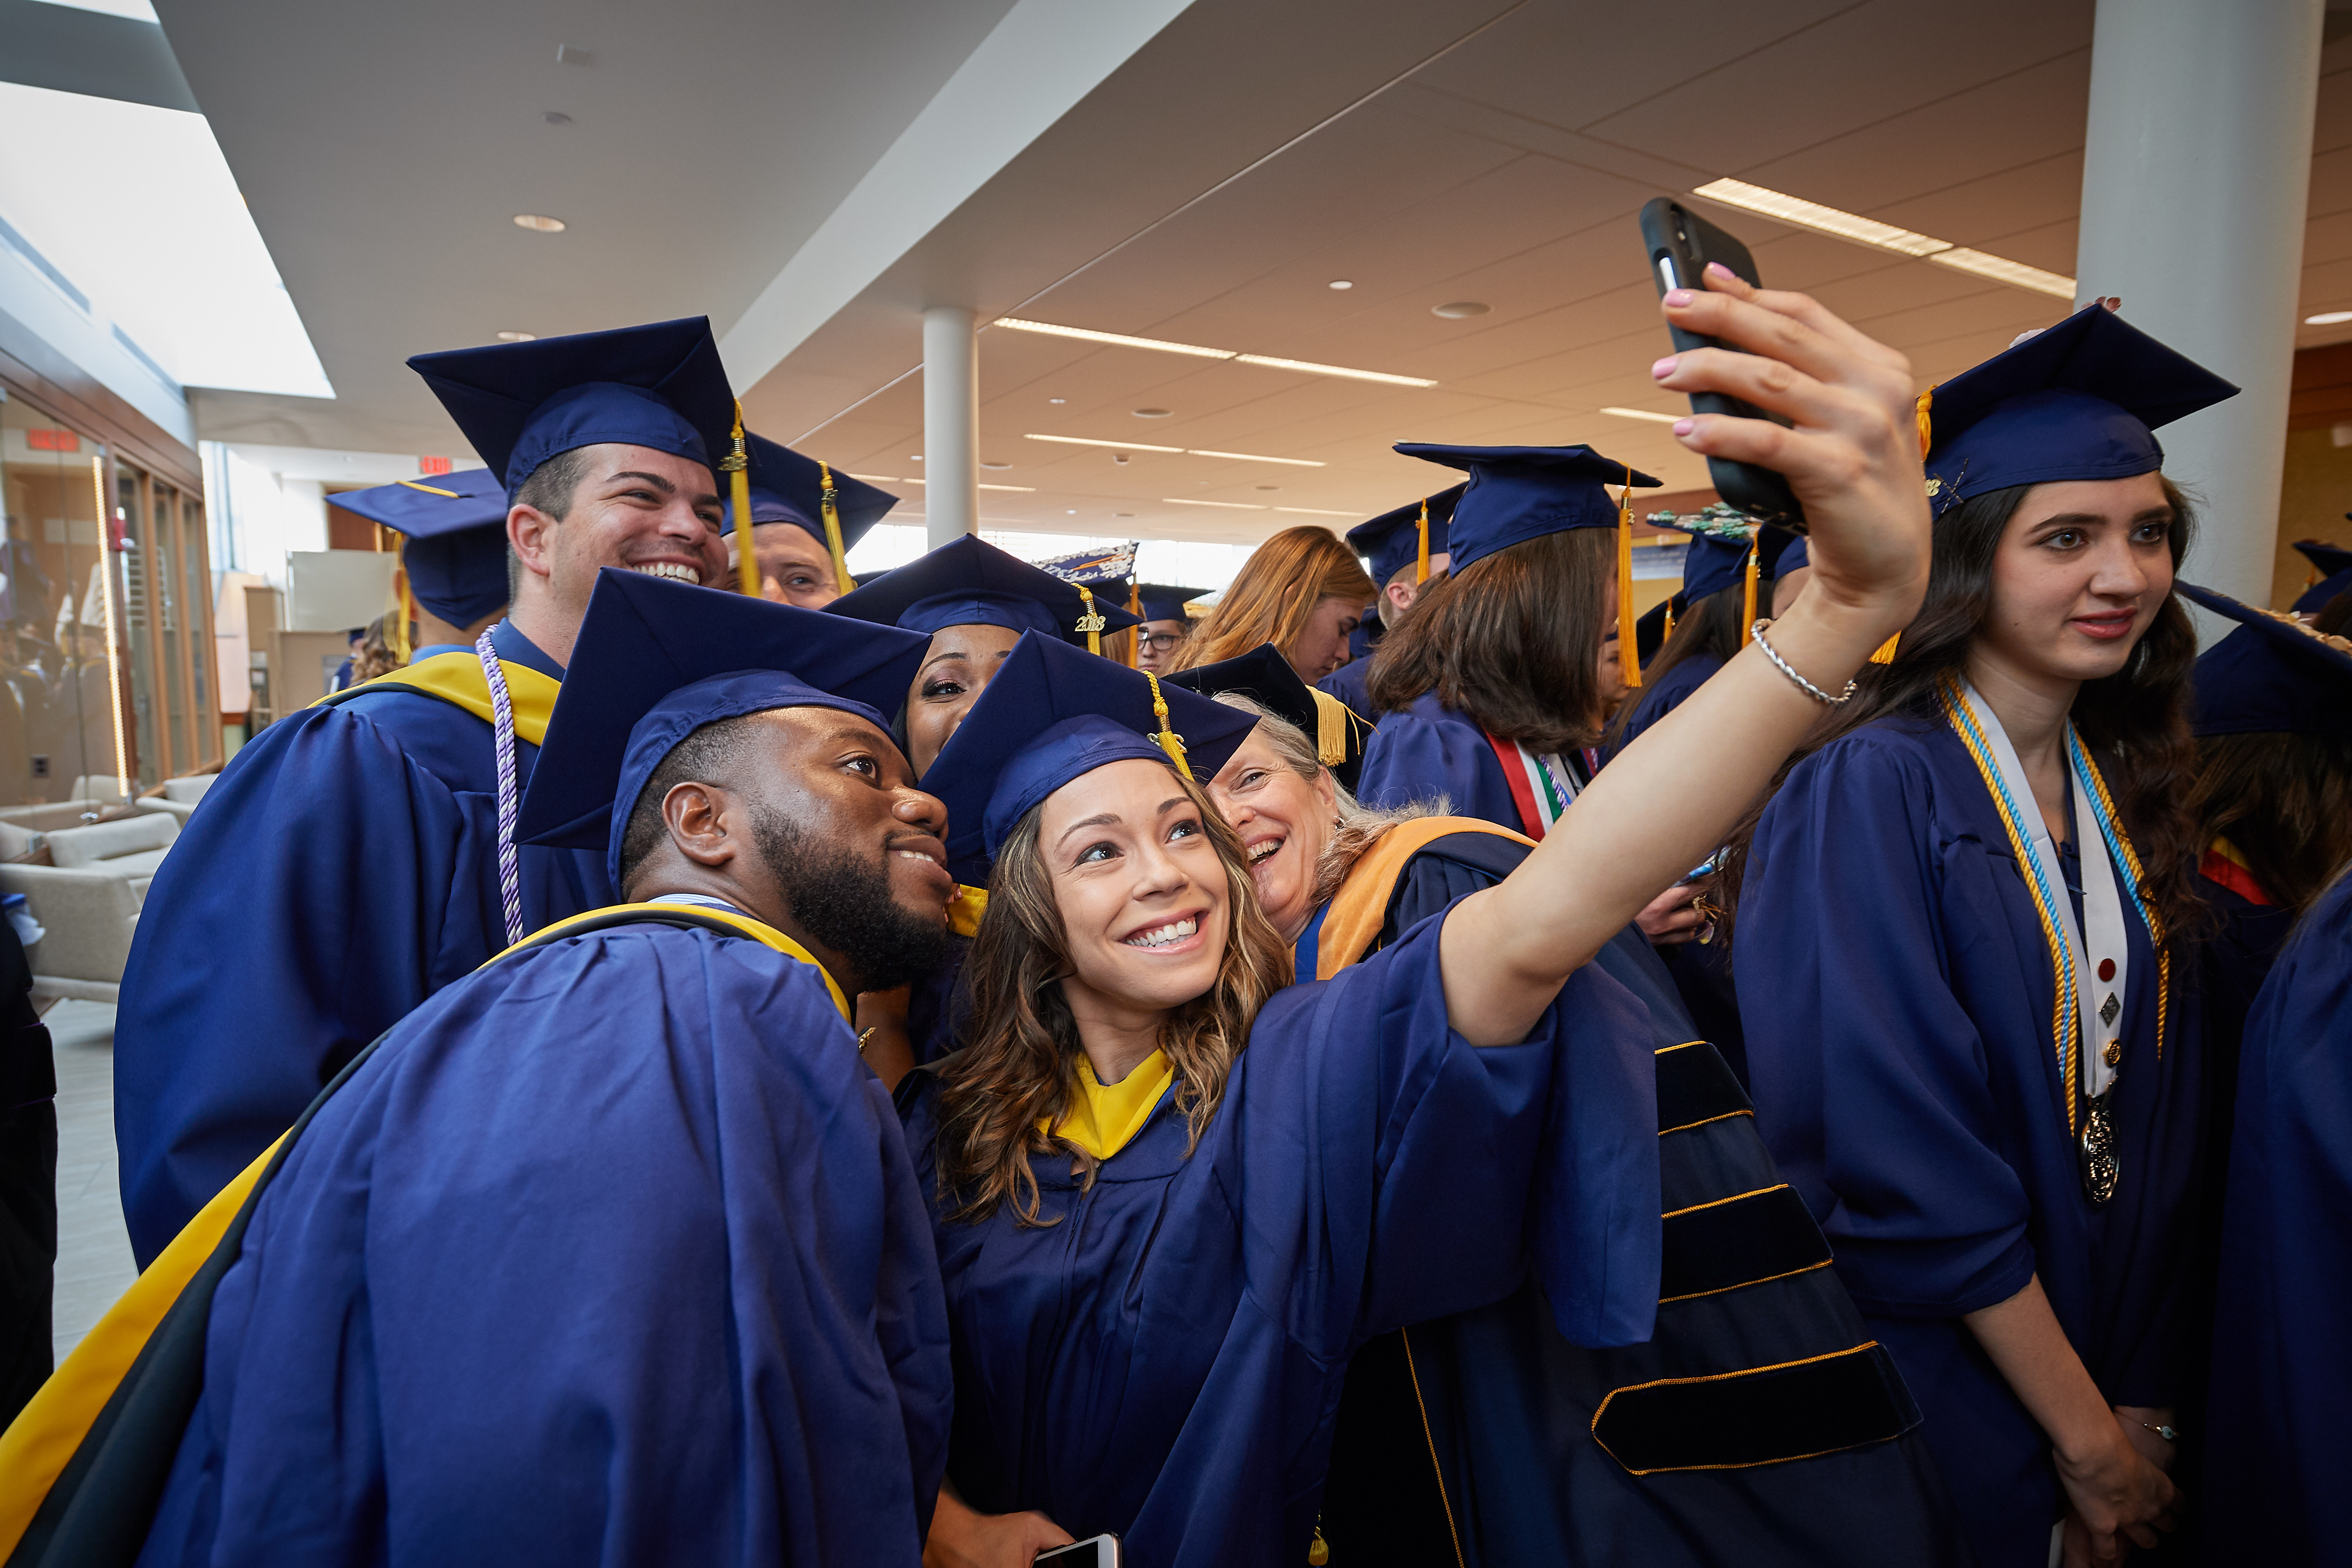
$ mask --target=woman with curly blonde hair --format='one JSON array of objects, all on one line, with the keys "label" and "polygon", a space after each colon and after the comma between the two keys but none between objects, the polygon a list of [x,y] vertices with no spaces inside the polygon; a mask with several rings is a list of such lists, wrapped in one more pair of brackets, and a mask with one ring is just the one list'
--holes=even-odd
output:
[{"label": "woman with curly blonde hair", "polygon": [[1633,1344],[1651,1336],[1661,1297],[1656,1071],[1639,1005],[1590,961],[1640,908],[1719,842],[1833,693],[1915,609],[1926,574],[1927,523],[1907,365],[1801,296],[1759,294],[1728,276],[1664,301],[1676,323],[1737,344],[1774,344],[1788,368],[1735,350],[1699,350],[1664,374],[1671,389],[1735,391],[1791,423],[1703,416],[1680,432],[1692,450],[1780,466],[1806,507],[1817,549],[1814,592],[1680,709],[1626,751],[1516,870],[1320,983],[1291,984],[1291,954],[1251,893],[1246,856],[1200,786],[1253,725],[1252,717],[1029,633],[924,778],[950,813],[950,858],[964,880],[988,867],[992,897],[967,967],[976,1005],[961,1052],[901,1085],[901,1113],[931,1215],[954,1342],[957,1424],[929,1549],[935,1562],[1012,1566],[1072,1537],[1117,1532],[1133,1561],[1176,1568],[1297,1563],[1310,1549],[1346,1362],[1373,1334],[1498,1300],[1534,1269],[1562,1332],[1588,1346]]},{"label": "woman with curly blonde hair", "polygon": [[1376,590],[1355,554],[1329,530],[1310,525],[1288,529],[1265,541],[1252,555],[1177,653],[1176,670],[1243,656],[1262,644],[1272,643],[1305,680],[1313,683],[1349,663],[1349,641]]}]

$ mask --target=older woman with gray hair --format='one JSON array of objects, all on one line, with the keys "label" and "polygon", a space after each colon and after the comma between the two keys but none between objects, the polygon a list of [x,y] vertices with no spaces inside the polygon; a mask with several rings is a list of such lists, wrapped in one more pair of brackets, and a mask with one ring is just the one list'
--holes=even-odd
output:
[{"label": "older woman with gray hair", "polygon": [[[1336,1561],[1716,1563],[1943,1563],[1955,1560],[1958,1529],[1917,1435],[1918,1412],[1904,1388],[1856,1387],[1837,1400],[1776,1398],[1751,1373],[1805,1360],[1849,1355],[1868,1340],[1809,1215],[1780,1181],[1737,1080],[1711,1045],[1699,1039],[1649,944],[1628,931],[1595,959],[1648,1006],[1657,1059],[1664,1297],[1650,1342],[1619,1350],[1584,1350],[1558,1334],[1537,1283],[1487,1307],[1374,1339],[1353,1358],[1339,1413],[1320,1530]],[[1211,799],[1241,839],[1262,910],[1294,950],[1297,980],[1328,979],[1465,895],[1503,880],[1533,847],[1531,841],[1486,820],[1451,816],[1442,797],[1391,810],[1364,806],[1338,778],[1362,750],[1283,659],[1248,656],[1178,678],[1260,721],[1207,786]],[[1689,1430],[1713,1432],[1704,1454],[1674,1430],[1655,1432],[1638,1452],[1612,1449],[1594,1418],[1612,1393],[1681,1382],[1702,1402],[1734,1388],[1738,1410],[1688,1412]],[[1718,1441],[1728,1420],[1740,1425],[1741,1464],[1726,1467]],[[1730,1247],[1711,1219],[1738,1215]]]}]

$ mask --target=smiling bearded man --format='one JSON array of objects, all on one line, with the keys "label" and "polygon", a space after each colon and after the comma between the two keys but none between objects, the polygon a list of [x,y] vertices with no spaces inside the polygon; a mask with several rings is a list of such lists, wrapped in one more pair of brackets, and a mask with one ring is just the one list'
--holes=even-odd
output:
[{"label": "smiling bearded man", "polygon": [[[947,1321],[924,1206],[887,1094],[861,1061],[846,999],[915,978],[945,945],[945,810],[919,790],[874,705],[903,692],[928,642],[923,636],[608,570],[599,581],[520,832],[566,847],[595,837],[629,903],[560,921],[444,991],[380,1038],[315,1106],[214,1253],[217,1289],[190,1289],[174,1312],[201,1325],[202,1387],[147,1539],[143,1562],[887,1563],[914,1568],[944,1460],[950,1381]],[[172,1432],[101,1434],[170,1455]],[[204,1221],[157,1268],[168,1276]],[[47,1561],[81,1561],[59,1540]]]}]

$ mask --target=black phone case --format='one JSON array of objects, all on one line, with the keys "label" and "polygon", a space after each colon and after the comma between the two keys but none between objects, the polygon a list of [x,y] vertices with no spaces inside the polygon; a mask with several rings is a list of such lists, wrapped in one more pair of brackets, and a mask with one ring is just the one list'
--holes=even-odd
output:
[{"label": "black phone case", "polygon": [[[1703,289],[1702,273],[1708,263],[1719,263],[1750,284],[1761,287],[1755,263],[1744,243],[1666,196],[1646,202],[1638,218],[1654,279],[1661,297],[1674,286]],[[1713,487],[1726,502],[1751,515],[1801,533],[1806,531],[1801,508],[1783,476],[1769,468],[1711,456],[1707,460]],[[1717,393],[1699,393],[1688,397],[1694,413],[1769,419],[1773,416],[1742,399]],[[1670,336],[1676,352],[1720,345],[1715,338],[1670,326]],[[1670,283],[1664,263],[1671,265],[1674,276]]]}]

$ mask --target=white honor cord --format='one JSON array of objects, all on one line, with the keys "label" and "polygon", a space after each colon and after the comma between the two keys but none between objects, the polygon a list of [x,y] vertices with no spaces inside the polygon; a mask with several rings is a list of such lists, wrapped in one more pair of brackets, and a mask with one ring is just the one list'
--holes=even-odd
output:
[{"label": "white honor cord", "polygon": [[[2030,854],[2040,862],[2021,868],[2040,883],[2051,909],[2061,917],[2061,930],[2075,975],[2084,1092],[2095,1098],[2106,1092],[2117,1070],[2106,1058],[2105,1045],[2122,1037],[2121,998],[2127,994],[2129,952],[2119,881],[2081,768],[2073,765],[2073,745],[2067,747],[2078,853],[2084,888],[2084,929],[2078,931],[2063,879],[2062,861],[2016,752],[1993,709],[1970,683],[1964,695],[1978,718],[2027,838]],[[2102,980],[2097,970],[2102,962],[2113,964],[2109,978]]]}]

